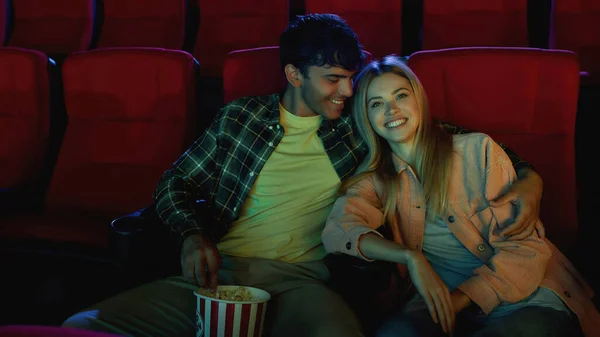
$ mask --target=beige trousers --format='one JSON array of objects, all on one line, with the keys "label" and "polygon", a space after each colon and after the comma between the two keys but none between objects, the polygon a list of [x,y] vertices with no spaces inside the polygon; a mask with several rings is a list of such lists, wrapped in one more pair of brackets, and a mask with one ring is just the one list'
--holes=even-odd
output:
[{"label": "beige trousers", "polygon": [[[268,304],[265,325],[265,336],[276,337],[342,337],[363,336],[356,317],[339,295],[328,288],[325,284],[329,278],[329,272],[323,261],[318,261],[292,264],[274,260],[223,256],[223,265],[219,272],[219,284],[228,284],[252,286],[264,289],[273,296]],[[64,322],[63,326],[115,333],[127,336],[141,336],[190,337],[195,336],[196,299],[193,293],[197,286],[188,283],[181,277],[173,277],[153,282],[130,290],[108,299],[70,317]]]}]

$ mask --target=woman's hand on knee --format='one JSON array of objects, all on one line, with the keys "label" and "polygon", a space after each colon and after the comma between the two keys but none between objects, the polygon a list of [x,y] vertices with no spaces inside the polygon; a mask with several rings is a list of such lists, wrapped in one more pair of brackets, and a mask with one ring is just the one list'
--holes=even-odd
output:
[{"label": "woman's hand on knee", "polygon": [[430,314],[434,322],[439,324],[444,332],[452,335],[455,324],[455,313],[451,297],[448,288],[433,269],[423,254],[419,252],[413,252],[409,259],[407,265],[411,278],[415,287],[426,303]]}]

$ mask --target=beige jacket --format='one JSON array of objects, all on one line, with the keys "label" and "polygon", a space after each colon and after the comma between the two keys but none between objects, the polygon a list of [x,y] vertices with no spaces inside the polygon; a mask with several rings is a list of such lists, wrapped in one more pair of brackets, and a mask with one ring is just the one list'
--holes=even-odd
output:
[{"label": "beige jacket", "polygon": [[[556,292],[577,316],[587,337],[600,337],[600,315],[591,300],[594,295],[590,287],[565,256],[550,241],[540,239],[535,232],[525,240],[511,241],[496,234],[514,220],[514,208],[510,203],[496,208],[490,206],[488,201],[504,194],[516,179],[516,174],[508,156],[489,136],[479,133],[454,135],[455,152],[448,191],[449,209],[444,216],[447,226],[463,245],[485,264],[474,271],[472,277],[458,287],[487,314],[502,302],[518,302],[531,294],[541,285]],[[351,187],[345,195],[337,200],[327,221],[322,237],[326,250],[331,253],[344,253],[365,259],[357,249],[358,238],[363,234],[375,231],[383,222],[382,210],[386,200],[383,194],[382,182],[376,176],[370,176]],[[389,224],[394,235],[394,240],[414,250],[421,250],[425,225],[425,204],[420,183],[413,171],[406,163],[394,156],[394,162],[400,181],[398,204],[399,213],[396,222]]]}]

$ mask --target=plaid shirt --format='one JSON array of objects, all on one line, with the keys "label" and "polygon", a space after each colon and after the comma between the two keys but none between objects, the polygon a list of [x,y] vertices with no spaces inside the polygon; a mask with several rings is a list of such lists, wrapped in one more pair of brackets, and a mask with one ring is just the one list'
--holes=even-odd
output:
[{"label": "plaid shirt", "polygon": [[[275,94],[269,96],[247,97],[231,102],[223,108],[212,124],[196,142],[178,159],[170,170],[166,171],[159,183],[155,193],[156,210],[161,220],[184,238],[192,234],[205,233],[217,240],[226,233],[230,225],[237,217],[255,181],[266,162],[283,137],[284,129],[280,126],[279,95]],[[346,115],[337,120],[323,120],[317,132],[340,180],[349,177],[366,154],[366,145],[353,130],[351,118]],[[469,132],[468,130],[449,124],[440,124],[448,131],[455,134]],[[506,151],[515,165],[528,165],[510,151]],[[198,204],[199,199],[208,202]],[[203,205],[205,209],[199,209],[198,205]]]}]

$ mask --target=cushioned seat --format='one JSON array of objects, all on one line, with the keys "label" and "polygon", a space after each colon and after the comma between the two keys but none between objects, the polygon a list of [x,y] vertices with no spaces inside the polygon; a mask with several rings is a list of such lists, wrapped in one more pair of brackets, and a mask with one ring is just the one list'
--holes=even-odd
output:
[{"label": "cushioned seat", "polygon": [[278,45],[280,33],[287,27],[289,15],[289,6],[287,0],[272,0],[250,1],[243,0],[229,1],[197,0],[200,11],[200,21],[193,54],[200,64],[200,72],[202,76],[221,78],[223,69],[223,63],[228,53],[235,50]]},{"label": "cushioned seat", "polygon": [[184,43],[186,10],[186,0],[103,0],[104,18],[101,32],[97,44],[97,48],[116,47],[153,47],[173,49],[181,49]]},{"label": "cushioned seat", "polygon": [[527,20],[527,0],[464,0],[458,1],[436,0],[423,0],[422,50],[426,50],[459,47],[484,46],[519,47],[529,47]]},{"label": "cushioned seat", "polygon": [[0,47],[4,46],[7,30],[8,25],[8,21],[7,0],[0,0]]},{"label": "cushioned seat", "polygon": [[333,13],[338,15],[345,19],[358,36],[365,49],[370,51],[374,57],[379,58],[389,54],[402,55],[402,0],[388,1],[390,0],[371,0],[367,1],[361,0],[304,0],[306,13]]},{"label": "cushioned seat", "polygon": [[552,14],[553,17],[550,29],[550,47],[556,49],[570,50],[574,52],[578,55],[583,73],[582,80],[591,82],[600,83],[600,36],[600,26],[598,22],[600,19],[600,0],[554,0]]},{"label": "cushioned seat", "polygon": [[14,10],[13,29],[7,45],[38,50],[50,55],[57,54],[63,55],[88,49],[91,43],[95,13],[95,0],[20,0],[11,2]]},{"label": "cushioned seat", "polygon": [[2,170],[0,177],[0,188],[12,188],[27,184],[39,176],[43,165],[49,140],[50,98],[50,89],[49,68],[51,64],[47,56],[40,52],[18,48],[0,48],[0,166]]},{"label": "cushioned seat", "polygon": [[[234,51],[228,54],[224,62],[223,77],[223,91],[225,104],[242,96],[250,96],[267,95],[280,92],[284,89],[288,82],[280,65],[279,46],[268,46]],[[371,51],[364,51],[366,55],[366,63],[372,59]]]},{"label": "cushioned seat", "polygon": [[522,158],[533,165],[544,181],[544,187],[540,216],[547,229],[548,237],[558,246],[565,251],[572,247],[578,235],[577,195],[575,165],[575,124],[577,111],[579,82],[579,67],[576,55],[572,52],[523,48],[483,48],[463,48],[418,52],[410,56],[409,64],[422,82],[430,102],[431,115],[435,118],[488,134],[496,140],[505,144]]},{"label": "cushioned seat", "polygon": [[160,177],[189,145],[195,137],[195,93],[196,63],[191,55],[182,51],[142,48],[119,48],[77,53],[67,58],[62,68],[66,109],[69,120],[47,193],[45,211],[39,214],[15,216],[2,220],[3,234],[18,238],[26,237],[57,242],[66,242],[102,248],[109,248],[108,228],[115,217],[137,210],[151,203],[155,187]]}]

